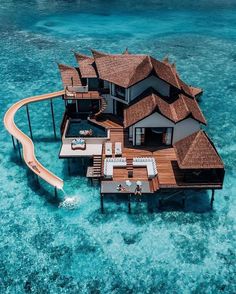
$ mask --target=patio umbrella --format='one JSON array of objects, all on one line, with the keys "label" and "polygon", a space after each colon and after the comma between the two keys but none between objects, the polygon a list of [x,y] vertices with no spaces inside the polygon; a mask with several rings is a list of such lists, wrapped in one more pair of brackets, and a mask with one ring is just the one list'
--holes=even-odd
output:
[{"label": "patio umbrella", "polygon": [[132,184],[130,180],[126,180],[126,184],[129,188]]},{"label": "patio umbrella", "polygon": [[139,187],[140,185],[141,187],[142,183],[141,181],[137,181],[136,183]]}]

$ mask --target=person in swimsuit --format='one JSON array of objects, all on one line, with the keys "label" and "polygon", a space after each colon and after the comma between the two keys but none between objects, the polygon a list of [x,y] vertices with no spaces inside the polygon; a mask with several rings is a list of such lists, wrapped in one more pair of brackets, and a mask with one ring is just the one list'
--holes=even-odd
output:
[{"label": "person in swimsuit", "polygon": [[120,183],[117,187],[117,190],[120,192],[122,192],[126,190],[125,187],[123,187]]},{"label": "person in swimsuit", "polygon": [[[139,196],[143,195],[142,194],[142,189],[140,185],[137,185],[135,189],[135,190],[134,194]],[[139,201],[141,201],[141,197],[139,199]]]}]

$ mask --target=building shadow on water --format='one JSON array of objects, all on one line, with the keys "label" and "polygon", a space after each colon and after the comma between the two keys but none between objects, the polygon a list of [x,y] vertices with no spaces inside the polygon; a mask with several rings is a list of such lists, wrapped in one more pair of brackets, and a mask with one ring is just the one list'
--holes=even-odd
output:
[{"label": "building shadow on water", "polygon": [[[160,193],[142,195],[141,197],[132,195],[130,199],[130,206],[131,214],[139,215],[140,214],[154,214],[167,212],[171,212],[198,213],[206,213],[212,211],[210,197],[206,190],[200,191],[188,190],[186,191],[180,191],[176,193]],[[104,201],[105,213],[112,213],[120,211],[124,211],[129,212],[129,200],[128,195],[122,194],[113,194],[104,196]]]},{"label": "building shadow on water", "polygon": [[47,189],[43,186],[42,182],[37,175],[32,172],[31,170],[27,169],[26,170],[27,186],[38,196],[44,199],[45,199],[46,202],[53,206],[58,207],[58,206],[61,201],[60,197],[59,196],[59,191],[57,191],[57,195],[55,195],[55,190],[52,188]]},{"label": "building shadow on water", "polygon": [[[78,176],[86,177],[87,167],[90,165],[92,165],[91,159],[89,158],[82,158],[76,157],[74,158],[70,158],[62,159],[63,161],[63,176],[64,174],[66,178],[75,177],[80,177]],[[86,178],[85,179],[86,181]]]}]

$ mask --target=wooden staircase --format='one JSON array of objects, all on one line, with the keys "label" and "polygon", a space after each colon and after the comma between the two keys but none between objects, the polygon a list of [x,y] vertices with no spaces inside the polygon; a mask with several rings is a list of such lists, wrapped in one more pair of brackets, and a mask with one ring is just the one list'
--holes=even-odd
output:
[{"label": "wooden staircase", "polygon": [[98,112],[94,114],[94,118],[96,118],[101,114],[103,113],[107,106],[107,102],[105,98],[103,96],[101,99],[101,106]]},{"label": "wooden staircase", "polygon": [[101,178],[99,177],[101,177],[102,169],[102,156],[100,155],[94,155],[93,158],[93,177]]},{"label": "wooden staircase", "polygon": [[152,179],[153,192],[157,192],[155,191],[159,190],[159,185],[158,176],[154,176],[156,177]]},{"label": "wooden staircase", "polygon": [[129,178],[133,177],[133,159],[131,158],[127,158],[127,167],[126,168],[128,172],[128,176]]}]

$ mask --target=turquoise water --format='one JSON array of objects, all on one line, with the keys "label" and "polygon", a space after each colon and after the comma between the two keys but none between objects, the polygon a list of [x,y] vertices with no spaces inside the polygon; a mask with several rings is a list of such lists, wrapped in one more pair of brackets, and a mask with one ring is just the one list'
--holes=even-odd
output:
[{"label": "turquoise water", "polygon": [[[153,203],[132,203],[132,215],[127,215],[127,207],[124,202],[112,201],[105,202],[105,215],[101,215],[99,209],[99,187],[90,187],[86,179],[78,174],[84,172],[76,162],[73,166],[72,176],[68,175],[66,162],[58,159],[60,141],[54,141],[49,101],[29,106],[37,156],[42,163],[65,180],[66,197],[73,197],[77,202],[73,210],[60,205],[65,196],[61,191],[57,200],[53,196],[53,189],[41,180],[39,187],[32,174],[20,161],[12,146],[11,139],[2,126],[0,136],[1,140],[0,165],[0,241],[0,293],[7,293],[236,293],[235,221],[236,213],[235,187],[236,145],[236,68],[236,1],[178,1],[82,1],[4,1],[0,2],[0,63],[1,67],[0,110],[2,119],[5,111],[12,103],[24,97],[61,89],[61,82],[55,61],[75,64],[71,48],[87,54],[89,48],[121,53],[127,46],[131,52],[150,54],[160,59],[167,55],[176,65],[185,81],[205,89],[201,107],[208,121],[207,131],[214,141],[226,165],[226,175],[224,189],[216,192],[213,212],[209,208],[209,195],[205,193],[187,192],[186,211],[181,209],[177,198],[168,202],[162,212],[149,213],[148,209]],[[25,109],[17,113],[17,123],[23,131],[29,134]],[[58,135],[60,122],[63,112],[63,104],[60,99],[54,101]]]}]

